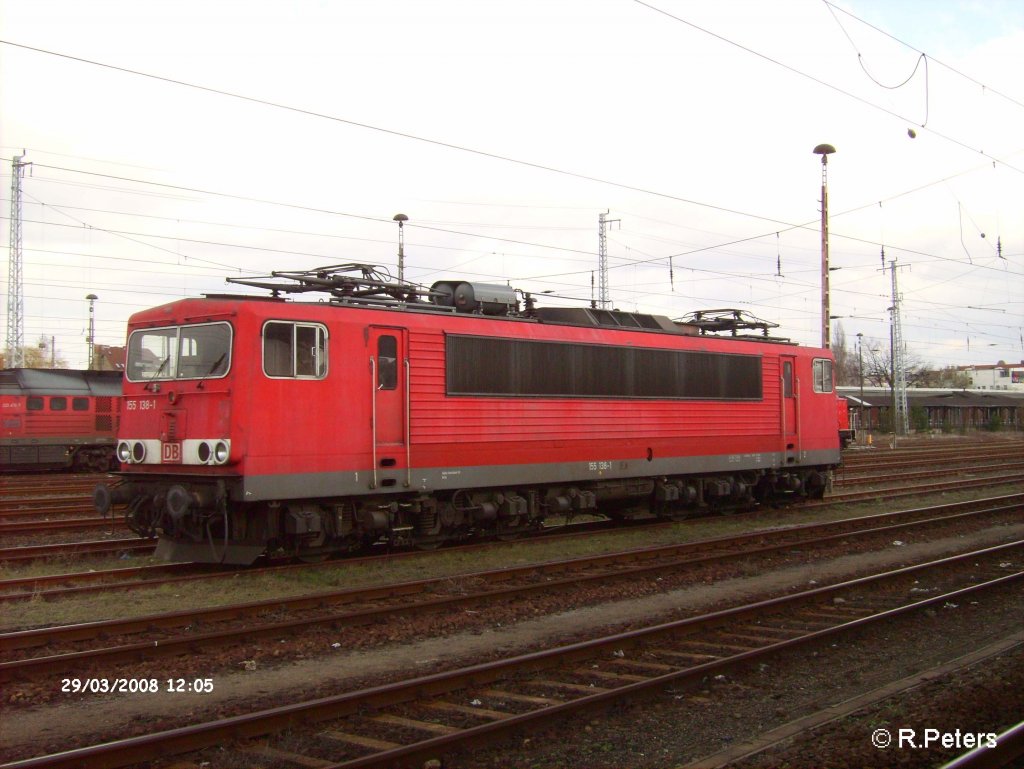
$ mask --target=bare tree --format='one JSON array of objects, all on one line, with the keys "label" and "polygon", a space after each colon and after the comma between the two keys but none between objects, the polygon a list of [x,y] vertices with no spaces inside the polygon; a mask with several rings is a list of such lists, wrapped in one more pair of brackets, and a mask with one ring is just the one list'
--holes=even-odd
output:
[{"label": "bare tree", "polygon": [[858,362],[855,352],[851,352],[847,345],[847,337],[841,323],[837,322],[833,331],[832,340],[832,351],[834,356],[836,369],[836,380],[838,386],[854,386],[859,384]]},{"label": "bare tree", "polygon": [[58,351],[53,348],[51,339],[43,335],[36,346],[26,345],[23,349],[24,368],[67,368],[67,362]]},{"label": "bare tree", "polygon": [[958,370],[955,366],[948,366],[940,370],[934,372],[936,386],[957,389],[966,389],[971,387],[971,378],[966,372]]},{"label": "bare tree", "polygon": [[[864,375],[866,380],[875,386],[893,388],[893,368],[891,351],[888,345],[883,346],[877,339],[865,340],[863,347],[864,363]],[[904,363],[907,386],[927,386],[932,375],[932,371],[928,364],[918,355],[908,350],[904,356]]]}]

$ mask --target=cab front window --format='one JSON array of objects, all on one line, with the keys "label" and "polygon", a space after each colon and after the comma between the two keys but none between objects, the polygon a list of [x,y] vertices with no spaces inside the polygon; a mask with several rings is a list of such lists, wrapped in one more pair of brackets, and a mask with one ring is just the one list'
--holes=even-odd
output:
[{"label": "cab front window", "polygon": [[129,336],[127,359],[127,377],[129,381],[140,382],[160,380],[220,378],[226,375],[230,366],[231,340],[231,326],[227,323],[200,324],[136,330]]}]

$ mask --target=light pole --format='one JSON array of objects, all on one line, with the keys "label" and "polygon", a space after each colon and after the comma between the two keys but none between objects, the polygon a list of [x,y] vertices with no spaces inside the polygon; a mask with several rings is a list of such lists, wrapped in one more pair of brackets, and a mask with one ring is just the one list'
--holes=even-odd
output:
[{"label": "light pole", "polygon": [[821,280],[822,302],[822,325],[821,346],[827,349],[831,347],[830,338],[830,309],[829,276],[828,225],[827,178],[827,156],[837,151],[831,144],[819,144],[814,148],[813,153],[821,155],[822,170],[821,197]]},{"label": "light pole", "polygon": [[89,321],[87,342],[88,344],[88,369],[93,371],[95,360],[95,336],[94,313],[94,307],[95,301],[99,298],[94,294],[91,293],[85,297],[89,302]]},{"label": "light pole", "polygon": [[890,400],[892,436],[892,447],[896,448],[897,436],[900,432],[897,424],[897,385],[896,381],[897,371],[896,357],[897,353],[894,328],[897,308],[895,306],[891,306],[887,309],[890,314],[890,365],[889,369],[890,385]]},{"label": "light pole", "polygon": [[858,363],[858,369],[860,397],[858,416],[858,431],[865,429],[864,424],[864,383],[863,372],[862,347],[863,333],[858,332],[856,335],[857,339]]}]

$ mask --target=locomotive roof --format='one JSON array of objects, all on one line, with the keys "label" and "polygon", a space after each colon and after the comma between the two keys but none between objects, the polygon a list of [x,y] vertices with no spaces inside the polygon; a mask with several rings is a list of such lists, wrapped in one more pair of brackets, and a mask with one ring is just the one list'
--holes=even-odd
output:
[{"label": "locomotive roof", "polygon": [[666,333],[689,336],[722,334],[728,338],[765,342],[792,344],[788,339],[769,336],[769,330],[778,325],[754,317],[740,310],[730,309],[697,311],[675,321],[665,316],[591,307],[536,307],[536,296],[504,285],[454,280],[436,281],[429,289],[406,281],[396,280],[383,268],[365,264],[349,263],[299,271],[276,271],[267,276],[252,278],[228,278],[227,282],[268,290],[271,296],[207,294],[208,299],[285,302],[283,295],[315,293],[328,294],[328,306],[354,306],[412,312],[451,313],[494,319],[514,319],[560,325],[585,326]]},{"label": "locomotive roof", "polygon": [[15,368],[0,371],[0,393],[10,395],[58,395],[81,396],[117,396],[121,395],[122,372],[85,370]]},{"label": "locomotive roof", "polygon": [[[208,293],[201,298],[177,301],[222,301],[252,303],[286,304],[293,307],[371,309],[478,319],[486,321],[513,321],[562,326],[588,327],[689,336],[790,345],[797,344],[788,338],[768,335],[768,327],[775,326],[761,321],[752,322],[746,317],[731,324],[720,320],[709,322],[695,321],[689,316],[675,320],[666,316],[586,307],[536,307],[527,312],[492,313],[456,311],[452,308],[421,301],[346,299],[333,299],[328,302],[296,301],[281,297],[257,296],[246,294]],[[155,317],[145,320],[144,324],[163,323],[164,319]],[[762,333],[739,333],[743,330],[760,330]]]}]

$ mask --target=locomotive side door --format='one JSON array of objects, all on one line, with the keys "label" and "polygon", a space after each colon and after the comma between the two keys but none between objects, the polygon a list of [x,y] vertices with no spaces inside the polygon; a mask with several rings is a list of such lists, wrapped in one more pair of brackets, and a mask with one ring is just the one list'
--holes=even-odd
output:
[{"label": "locomotive side door", "polygon": [[371,425],[374,467],[371,488],[397,485],[399,475],[403,475],[408,486],[409,458],[409,443],[408,438],[409,420],[408,361],[405,329],[385,327],[369,327],[368,332],[370,386],[371,390]]},{"label": "locomotive side door", "polygon": [[784,454],[786,464],[791,464],[796,462],[799,455],[799,407],[798,400],[799,381],[796,376],[796,358],[792,356],[781,356],[780,362],[781,368],[781,401],[782,431]]}]

